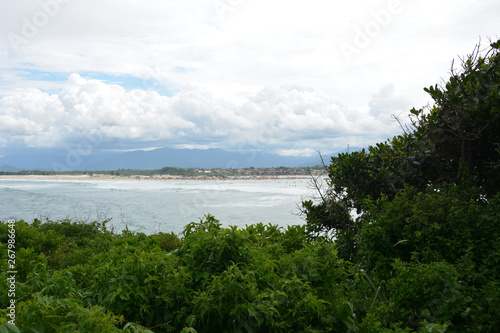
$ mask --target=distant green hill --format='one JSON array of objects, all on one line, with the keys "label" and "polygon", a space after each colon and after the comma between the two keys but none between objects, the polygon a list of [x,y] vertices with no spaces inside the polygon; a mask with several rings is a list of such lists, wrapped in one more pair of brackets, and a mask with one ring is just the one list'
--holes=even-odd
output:
[{"label": "distant green hill", "polygon": [[[219,149],[185,149],[159,148],[152,150],[138,150],[118,153],[98,152],[81,155],[77,150],[55,149],[31,149],[13,154],[0,157],[0,165],[4,165],[21,170],[68,171],[81,170],[85,171],[131,169],[159,169],[164,167],[187,168],[215,168],[232,169],[254,167],[303,167],[321,164],[321,159],[319,155],[306,157],[302,156],[282,156],[262,151],[244,151],[236,152]],[[332,155],[325,155],[323,160],[327,163]],[[15,169],[1,170],[2,171],[17,171]],[[359,148],[351,148],[352,152]]]}]

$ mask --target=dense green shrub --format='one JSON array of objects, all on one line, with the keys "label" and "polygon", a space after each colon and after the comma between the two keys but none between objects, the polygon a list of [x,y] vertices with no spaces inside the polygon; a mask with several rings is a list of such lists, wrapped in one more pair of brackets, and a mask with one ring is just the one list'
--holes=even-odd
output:
[{"label": "dense green shrub", "polygon": [[132,323],[125,324],[123,319],[112,314],[104,308],[99,306],[84,307],[78,299],[70,298],[56,298],[49,296],[36,295],[33,300],[22,302],[18,305],[18,314],[16,317],[16,326],[21,329],[16,331],[15,329],[9,330],[7,323],[0,323],[0,331],[5,332],[19,332],[50,333],[71,332],[92,333],[133,332],[150,333],[152,332],[139,325]]},{"label": "dense green shrub", "polygon": [[421,331],[472,332],[500,332],[499,262],[500,258],[500,91],[500,41],[496,41],[482,56],[478,46],[470,56],[465,57],[460,71],[452,70],[450,79],[441,86],[436,85],[425,89],[436,103],[428,109],[410,110],[410,123],[402,128],[405,133],[357,152],[340,154],[332,158],[327,168],[329,185],[320,202],[303,201],[308,231],[312,238],[333,236],[339,257],[353,262],[350,296],[354,311],[359,319],[358,330],[365,332]]},{"label": "dense green shrub", "polygon": [[91,304],[98,304],[117,314],[123,315],[126,320],[137,322],[146,326],[153,326],[162,324],[173,320],[175,314],[189,298],[189,285],[191,278],[175,256],[169,256],[159,249],[146,251],[129,246],[114,247],[109,253],[95,257],[91,262],[95,267],[89,282],[89,292]]},{"label": "dense green shrub", "polygon": [[[119,235],[102,230],[86,242],[72,242],[78,246],[73,250],[57,250],[60,265],[50,265],[42,248],[18,249],[18,257],[24,264],[19,276],[16,299],[19,303],[20,319],[17,323],[21,329],[27,329],[38,323],[47,331],[67,328],[81,331],[95,329],[88,325],[109,325],[121,330],[119,322],[134,322],[158,332],[188,330],[249,332],[258,331],[289,332],[320,331],[344,332],[355,325],[345,291],[349,265],[336,257],[335,244],[325,241],[310,242],[304,226],[292,226],[284,229],[271,225],[255,224],[243,229],[233,227],[225,228],[212,216],[207,216],[198,222],[187,225],[181,239],[163,234],[150,236],[125,230]],[[39,228],[47,230],[42,223],[28,227],[34,234],[40,233]],[[75,250],[89,254],[83,261],[77,263]],[[105,251],[96,251],[100,239],[106,239]],[[8,296],[2,293],[2,304],[8,304]],[[30,317],[24,311],[34,313]],[[80,311],[76,318],[74,311]]]},{"label": "dense green shrub", "polygon": [[424,192],[410,187],[397,193],[394,199],[390,200],[386,197],[380,199],[360,218],[363,227],[356,239],[357,245],[357,261],[367,269],[388,273],[394,259],[427,263],[438,261],[445,261],[456,264],[466,259],[473,262],[479,270],[485,274],[498,278],[498,266],[495,262],[487,259],[494,258],[498,253],[498,241],[500,234],[498,224],[500,213],[500,194],[486,201],[480,198],[478,189],[466,189],[454,186],[442,187],[438,189],[429,186]]}]

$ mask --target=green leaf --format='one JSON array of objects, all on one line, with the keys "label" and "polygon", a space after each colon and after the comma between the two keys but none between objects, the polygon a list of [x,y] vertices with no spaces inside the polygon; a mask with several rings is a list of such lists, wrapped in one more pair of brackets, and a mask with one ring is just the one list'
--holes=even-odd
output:
[{"label": "green leaf", "polygon": [[194,315],[189,315],[187,319],[186,320],[186,325],[190,326],[191,327],[195,325],[196,320],[196,316]]},{"label": "green leaf", "polygon": [[448,325],[444,325],[433,323],[429,323],[425,325],[423,329],[423,332],[428,333],[445,333]]},{"label": "green leaf", "polygon": [[0,324],[0,333],[20,333],[20,330],[14,325],[8,322],[5,322]]},{"label": "green leaf", "polygon": [[44,327],[42,327],[44,326],[40,324],[36,324],[34,325],[29,328],[31,332],[36,333],[44,333],[45,331]]}]

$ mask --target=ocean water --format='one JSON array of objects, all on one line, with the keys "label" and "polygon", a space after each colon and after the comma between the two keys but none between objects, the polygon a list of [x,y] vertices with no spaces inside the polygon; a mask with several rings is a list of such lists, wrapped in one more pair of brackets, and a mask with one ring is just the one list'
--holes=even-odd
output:
[{"label": "ocean water", "polygon": [[315,194],[307,179],[232,180],[211,180],[207,181],[191,180],[19,180],[0,179],[0,220],[12,219],[30,221],[35,218],[56,220],[66,218],[88,221],[107,219],[111,219],[108,225],[118,232],[124,228],[149,234],[161,231],[180,233],[186,224],[198,221],[206,214],[213,214],[224,226],[235,225],[241,227],[260,222],[285,226],[305,223],[302,217],[298,216],[301,201],[312,198]]}]

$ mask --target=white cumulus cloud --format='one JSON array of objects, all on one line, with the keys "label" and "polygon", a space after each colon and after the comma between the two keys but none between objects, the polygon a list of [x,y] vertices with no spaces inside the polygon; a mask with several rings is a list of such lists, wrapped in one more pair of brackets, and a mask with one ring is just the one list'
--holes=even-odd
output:
[{"label": "white cumulus cloud", "polygon": [[[394,121],[374,116],[371,112],[347,108],[321,91],[291,86],[265,88],[236,102],[214,97],[211,93],[197,86],[187,86],[171,97],[161,95],[154,91],[134,89],[127,90],[120,86],[92,79],[86,79],[77,74],[71,74],[61,92],[57,94],[49,94],[36,89],[0,98],[0,144],[6,146],[21,142],[30,147],[56,147],[83,139],[89,133],[99,132],[104,136],[107,149],[117,148],[113,144],[133,142],[141,147],[160,146],[180,146],[203,147],[207,145],[228,149],[256,149],[280,152],[312,153],[316,150],[333,150],[343,147],[352,138],[353,144],[369,144],[373,136],[383,139],[398,132]],[[364,142],[358,142],[361,135],[370,137]]]}]

